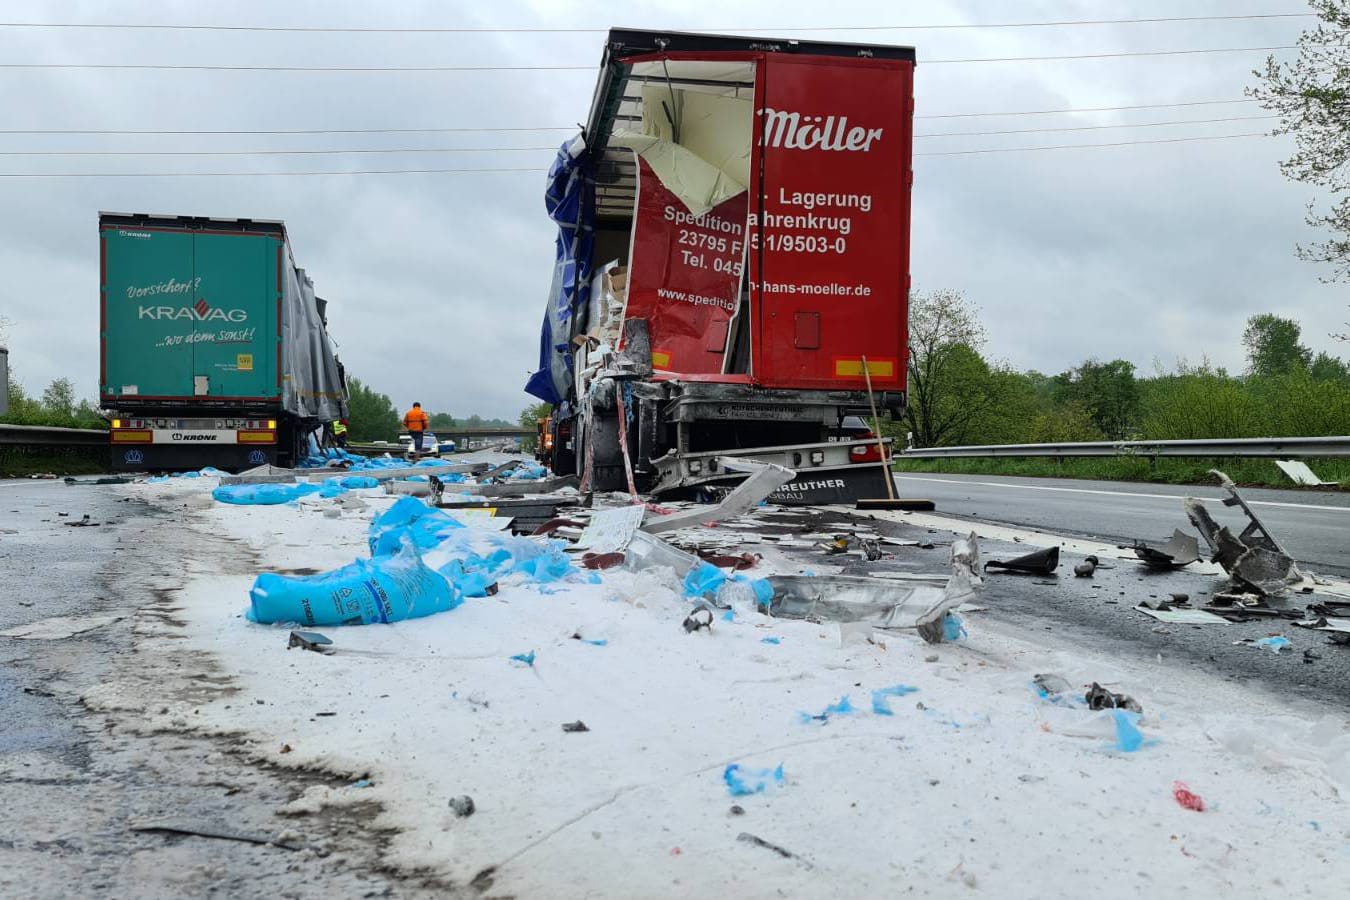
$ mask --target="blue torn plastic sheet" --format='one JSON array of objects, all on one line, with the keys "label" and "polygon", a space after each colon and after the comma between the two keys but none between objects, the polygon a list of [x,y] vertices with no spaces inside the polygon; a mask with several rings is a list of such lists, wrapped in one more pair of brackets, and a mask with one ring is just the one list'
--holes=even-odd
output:
[{"label": "blue torn plastic sheet", "polygon": [[250,621],[266,624],[292,622],[313,626],[357,625],[394,622],[451,610],[464,602],[444,579],[423,564],[414,550],[407,548],[399,554],[356,561],[342,568],[309,576],[286,576],[270,573],[259,574],[250,591],[250,607],[246,615]]},{"label": "blue torn plastic sheet", "polygon": [[1116,730],[1116,748],[1125,752],[1135,752],[1144,744],[1144,737],[1136,725],[1140,718],[1138,713],[1114,707],[1110,711],[1114,719]]},{"label": "blue torn plastic sheet", "polygon": [[766,792],[771,787],[781,786],[784,781],[784,771],[781,762],[775,769],[748,769],[734,763],[726,766],[723,777],[731,796],[736,797]]},{"label": "blue torn plastic sheet", "polygon": [[692,598],[701,598],[714,593],[728,580],[726,575],[722,570],[705,561],[695,566],[685,577],[683,583],[685,594]]},{"label": "blue torn plastic sheet", "polygon": [[512,567],[512,571],[522,573],[534,581],[541,583],[547,583],[557,581],[577,571],[565,554],[555,546],[544,553],[529,559],[518,560]]},{"label": "blue torn plastic sheet", "polygon": [[212,497],[219,502],[235,505],[276,505],[290,502],[304,496],[320,492],[320,486],[311,484],[266,484],[246,484],[222,486],[215,488],[212,492]]},{"label": "blue torn plastic sheet", "polygon": [[771,636],[769,637],[765,637],[761,639],[761,643],[773,645],[777,645],[781,644],[781,638],[776,636]]},{"label": "blue torn plastic sheet", "polygon": [[1254,641],[1254,646],[1263,648],[1277,654],[1283,649],[1290,646],[1291,642],[1283,636],[1271,636]]},{"label": "blue torn plastic sheet", "polygon": [[968,636],[964,623],[961,617],[954,613],[950,612],[945,614],[943,621],[943,636],[945,641],[950,642],[955,642]]},{"label": "blue torn plastic sheet", "polygon": [[415,497],[403,496],[383,513],[373,519],[368,532],[368,540],[373,556],[396,551],[405,537],[420,549],[425,550],[433,548],[443,541],[448,533],[465,527],[462,523],[438,509],[430,507]]},{"label": "blue torn plastic sheet", "polygon": [[594,242],[594,185],[588,171],[591,156],[579,136],[562,145],[549,171],[545,199],[546,212],[559,228],[555,243],[555,268],[541,330],[539,368],[527,381],[525,392],[555,406],[562,404],[571,380],[573,362],[570,342],[574,314],[588,306],[592,279],[592,250]]},{"label": "blue torn plastic sheet", "polygon": [[533,650],[524,654],[517,654],[510,657],[510,661],[517,662],[529,667],[533,667],[537,653]]},{"label": "blue torn plastic sheet", "polygon": [[804,712],[799,713],[800,720],[804,725],[814,722],[825,723],[833,716],[853,714],[858,710],[852,706],[848,695],[843,695],[838,701],[830,704],[819,714],[814,715]]},{"label": "blue torn plastic sheet", "polygon": [[901,684],[874,690],[871,696],[873,714],[889,716],[894,715],[889,705],[889,698],[904,696],[911,693],[917,692],[918,688]]}]

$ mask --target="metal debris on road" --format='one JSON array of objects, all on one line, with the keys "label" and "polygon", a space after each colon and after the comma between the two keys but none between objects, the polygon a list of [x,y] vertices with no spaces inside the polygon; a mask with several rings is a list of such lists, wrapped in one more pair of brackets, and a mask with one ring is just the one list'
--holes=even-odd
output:
[{"label": "metal debris on road", "polygon": [[1090,555],[1085,558],[1083,562],[1076,564],[1074,568],[1074,576],[1084,578],[1092,578],[1099,563],[1099,559],[1094,555]]},{"label": "metal debris on road", "polygon": [[1276,466],[1298,485],[1305,486],[1335,486],[1339,483],[1335,481],[1324,481],[1313,472],[1307,464],[1299,460],[1275,460]]},{"label": "metal debris on road", "polygon": [[705,605],[700,605],[684,619],[682,626],[687,634],[703,629],[711,630],[713,618],[713,611]]},{"label": "metal debris on road", "polygon": [[290,631],[287,649],[299,647],[305,650],[321,653],[332,653],[333,640],[319,633],[310,631]]},{"label": "metal debris on road", "polygon": [[157,820],[130,824],[129,828],[134,831],[178,834],[221,839],[267,846],[273,846],[290,851],[297,851],[307,849],[305,845],[257,834],[236,831],[222,826],[200,825],[174,820]]},{"label": "metal debris on road", "polygon": [[572,722],[562,724],[562,730],[567,733],[580,733],[589,732],[590,730],[583,721],[579,720]]},{"label": "metal debris on road", "polygon": [[786,859],[797,861],[808,869],[814,868],[811,863],[798,855],[780,846],[767,841],[755,835],[743,831],[737,836],[737,841],[748,843],[771,851]]},{"label": "metal debris on road", "polygon": [[743,471],[752,473],[712,509],[702,508],[650,518],[640,527],[643,532],[654,534],[691,526],[724,521],[751,511],[774,492],[795,478],[797,473],[793,470],[776,464],[728,456],[716,458],[717,465],[729,471]]},{"label": "metal debris on road", "polygon": [[944,587],[928,584],[900,584],[867,576],[817,575],[770,576],[766,579],[774,591],[769,607],[770,616],[841,622],[864,622],[881,629],[916,628],[927,643],[937,643],[943,640],[943,619],[947,613],[971,598],[982,581],[978,574],[978,546],[974,534],[954,543],[950,573]]},{"label": "metal debris on road", "polygon": [[1137,540],[1132,547],[1137,556],[1148,566],[1163,569],[1180,568],[1200,560],[1199,546],[1196,538],[1179,530],[1174,530],[1173,535],[1165,544],[1155,545]]},{"label": "metal debris on road", "polygon": [[1057,545],[1048,548],[1036,550],[1013,559],[1004,561],[996,560],[991,560],[985,563],[984,567],[986,571],[992,568],[1020,574],[1030,574],[1044,576],[1052,575],[1058,566],[1060,549]]},{"label": "metal debris on road", "polygon": [[1090,710],[1114,709],[1118,708],[1141,714],[1143,711],[1141,705],[1133,698],[1127,695],[1109,691],[1094,681],[1084,697]]},{"label": "metal debris on road", "polygon": [[1218,525],[1200,500],[1186,497],[1184,504],[1187,515],[1213,550],[1213,561],[1221,565],[1237,585],[1249,587],[1265,595],[1278,596],[1288,593],[1291,583],[1303,580],[1292,556],[1285,551],[1253,512],[1229,477],[1219,470],[1211,470],[1230,496],[1222,501],[1224,505],[1240,507],[1250,522],[1236,538],[1227,527]]}]

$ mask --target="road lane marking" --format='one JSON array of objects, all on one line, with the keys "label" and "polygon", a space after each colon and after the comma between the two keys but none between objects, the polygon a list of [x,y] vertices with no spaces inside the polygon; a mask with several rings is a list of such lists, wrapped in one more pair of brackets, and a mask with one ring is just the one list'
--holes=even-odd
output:
[{"label": "road lane marking", "polygon": [[[959,485],[971,485],[1007,488],[1100,495],[1116,497],[1135,497],[1173,501],[1182,500],[1183,496],[1150,494],[1146,493],[1033,485],[934,478],[897,474],[897,479],[905,479]],[[1247,499],[1248,505],[1308,510],[1317,510],[1350,513],[1350,506],[1333,506]],[[1223,498],[1211,497],[1201,497],[1197,499],[1218,501]]]}]

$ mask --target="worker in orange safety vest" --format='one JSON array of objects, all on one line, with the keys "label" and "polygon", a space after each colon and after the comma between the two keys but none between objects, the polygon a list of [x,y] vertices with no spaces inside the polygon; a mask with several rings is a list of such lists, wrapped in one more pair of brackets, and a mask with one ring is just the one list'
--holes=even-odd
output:
[{"label": "worker in orange safety vest", "polygon": [[404,414],[402,421],[403,426],[408,432],[412,442],[412,449],[414,453],[421,454],[424,435],[429,428],[429,416],[422,410],[420,402],[414,402],[411,409]]}]

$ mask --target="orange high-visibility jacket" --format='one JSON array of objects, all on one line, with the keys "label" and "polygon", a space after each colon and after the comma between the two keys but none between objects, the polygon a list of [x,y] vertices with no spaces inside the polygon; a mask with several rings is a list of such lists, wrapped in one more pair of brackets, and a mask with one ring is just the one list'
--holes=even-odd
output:
[{"label": "orange high-visibility jacket", "polygon": [[429,418],[425,411],[419,408],[411,408],[403,417],[402,423],[409,432],[421,432],[426,431],[429,427]]}]

